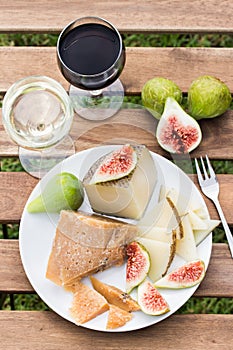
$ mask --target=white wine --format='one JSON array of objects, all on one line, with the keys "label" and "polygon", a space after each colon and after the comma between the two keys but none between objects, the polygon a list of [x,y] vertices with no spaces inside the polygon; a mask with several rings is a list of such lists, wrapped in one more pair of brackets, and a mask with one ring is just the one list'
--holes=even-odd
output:
[{"label": "white wine", "polygon": [[51,85],[51,82],[44,82],[36,81],[36,82],[23,85],[11,90],[9,89],[4,99],[3,108],[4,123],[8,132],[13,140],[19,145],[27,148],[38,149],[50,147],[60,141],[64,136],[68,134],[72,121],[73,113],[68,96],[63,88],[57,83],[58,86]]},{"label": "white wine", "polygon": [[12,106],[10,117],[11,124],[16,133],[27,141],[29,147],[42,147],[48,143],[52,143],[52,141],[57,132],[60,132],[65,120],[65,115],[64,106],[61,101],[59,101],[57,97],[50,92],[45,90],[34,90],[17,98]]}]

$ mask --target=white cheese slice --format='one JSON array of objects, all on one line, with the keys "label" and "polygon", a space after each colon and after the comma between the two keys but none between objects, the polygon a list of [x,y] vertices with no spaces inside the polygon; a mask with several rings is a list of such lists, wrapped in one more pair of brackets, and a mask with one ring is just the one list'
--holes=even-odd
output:
[{"label": "white cheese slice", "polygon": [[208,228],[207,226],[207,222],[198,216],[194,211],[190,210],[188,213],[188,217],[192,228],[194,230],[204,230]]},{"label": "white cheese slice", "polygon": [[188,216],[187,215],[183,217],[182,221],[184,232],[184,236],[181,240],[177,240],[176,249],[176,253],[186,261],[190,261],[194,260],[198,258],[196,244],[193,232]]},{"label": "white cheese slice", "polygon": [[154,282],[162,277],[162,276],[165,272],[169,263],[170,253],[170,244],[165,242],[157,241],[150,239],[142,237],[137,240],[147,249],[150,257],[150,263],[151,263],[149,272],[149,276],[153,282]]},{"label": "white cheese slice", "polygon": [[220,223],[220,221],[219,220],[215,220],[208,219],[204,220],[207,227],[206,229],[200,230],[194,230],[193,232],[196,245],[198,245],[214,230]]},{"label": "white cheese slice", "polygon": [[154,226],[148,230],[147,229],[149,228],[145,227],[140,227],[143,233],[142,232],[141,237],[164,242],[171,244],[173,240],[172,237],[172,231],[168,231],[168,229],[167,228]]}]

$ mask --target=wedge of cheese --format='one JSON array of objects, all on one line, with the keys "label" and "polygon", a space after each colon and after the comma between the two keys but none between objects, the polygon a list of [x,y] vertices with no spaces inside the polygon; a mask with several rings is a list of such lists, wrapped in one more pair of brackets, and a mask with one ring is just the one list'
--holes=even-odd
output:
[{"label": "wedge of cheese", "polygon": [[52,248],[47,265],[46,277],[55,283],[66,287],[67,289],[83,277],[88,276],[98,271],[106,269],[114,265],[119,265],[123,264],[126,254],[126,245],[136,236],[137,228],[133,225],[110,219],[84,213],[65,210],[61,212]]},{"label": "wedge of cheese", "polygon": [[146,208],[154,189],[157,178],[157,173],[155,163],[148,149],[142,145],[132,146],[137,154],[137,162],[135,168],[130,174],[119,179],[105,182],[93,183],[92,180],[96,170],[99,166],[109,155],[103,157],[97,160],[91,167],[83,179],[83,184],[85,189],[91,206],[94,211],[120,217],[135,219],[141,218]]},{"label": "wedge of cheese", "polygon": [[80,282],[76,286],[76,291],[73,298],[72,304],[70,310],[71,315],[74,319],[76,324],[82,324],[92,319],[108,310],[109,306],[105,298],[95,290]]},{"label": "wedge of cheese", "polygon": [[132,319],[132,313],[129,312],[122,309],[115,305],[111,305],[110,303],[109,308],[109,313],[107,322],[106,327],[106,329],[114,329],[120,327],[121,327],[126,324],[126,323]]}]

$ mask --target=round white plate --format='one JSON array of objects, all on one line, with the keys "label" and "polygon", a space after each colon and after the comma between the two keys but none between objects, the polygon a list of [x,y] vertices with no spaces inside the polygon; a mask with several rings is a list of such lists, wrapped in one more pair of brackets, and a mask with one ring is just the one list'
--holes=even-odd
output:
[{"label": "round white plate", "polygon": [[[69,312],[72,301],[72,293],[66,291],[61,287],[56,285],[45,277],[48,260],[52,245],[59,216],[58,214],[50,214],[46,213],[32,214],[28,213],[26,209],[28,203],[34,198],[40,194],[44,186],[53,175],[62,171],[66,171],[75,174],[79,179],[83,179],[86,172],[94,161],[104,154],[116,148],[116,146],[101,146],[75,154],[53,168],[37,185],[32,192],[24,209],[20,225],[19,236],[20,253],[23,265],[27,276],[31,284],[40,297],[51,309],[64,318],[74,323],[74,321]],[[187,175],[171,162],[159,155],[151,153],[157,167],[159,180],[151,200],[148,207],[155,203],[161,183],[168,187],[174,188],[185,196],[188,204],[189,200],[195,201],[200,206],[205,204],[204,200],[196,187]],[[169,312],[160,316],[150,316],[145,314],[140,311],[134,312],[132,319],[124,326],[110,331],[115,332],[129,331],[139,329],[154,324],[163,320],[179,309],[193,294],[198,286],[179,290],[160,290],[161,294],[164,296],[168,303],[170,308]],[[114,267],[97,274],[98,278],[106,283],[114,285],[120,289],[125,290],[125,266]],[[198,247],[198,257],[204,261],[206,268],[208,267],[212,246],[212,235],[210,234]],[[90,329],[102,331],[106,331],[106,325],[108,312],[105,313],[86,323],[82,326]],[[181,258],[175,256],[170,270],[184,263]],[[91,210],[87,199],[85,198],[83,205],[80,209],[91,212]],[[88,278],[83,281],[90,285]]]}]

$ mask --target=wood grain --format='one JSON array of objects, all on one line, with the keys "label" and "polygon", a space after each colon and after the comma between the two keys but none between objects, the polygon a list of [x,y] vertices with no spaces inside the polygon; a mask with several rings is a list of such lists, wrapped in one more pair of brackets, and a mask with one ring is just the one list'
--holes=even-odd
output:
[{"label": "wood grain", "polygon": [[31,285],[24,271],[23,266],[21,260],[19,249],[19,240],[7,240],[3,239],[5,240],[0,240],[0,263],[1,261],[0,270],[1,279],[0,286],[0,292],[9,292],[11,293],[18,292],[16,293],[34,292],[34,290]]},{"label": "wood grain", "polygon": [[[21,218],[22,212],[30,193],[38,182],[38,180],[23,172],[14,172],[10,173],[4,172],[0,172],[0,205],[1,209],[0,214],[0,223],[19,223]],[[229,225],[233,225],[233,213],[232,209],[233,197],[233,176],[231,175],[222,174],[218,176],[220,187],[220,196],[219,198],[224,212]],[[218,219],[218,215],[214,206],[212,202],[207,198],[203,196],[209,210],[211,218]],[[194,181],[197,186],[197,180],[195,175],[190,175],[191,179]]]},{"label": "wood grain", "polygon": [[[233,279],[228,277],[233,274],[233,268],[232,259],[227,245],[222,243],[213,244],[213,249],[209,266],[205,277],[201,284],[194,294],[195,296],[204,297],[233,297]],[[18,240],[0,240],[0,292],[21,293],[33,293],[34,291],[24,272],[19,252],[19,245]]]},{"label": "wood grain", "polygon": [[[172,155],[163,150],[159,145],[155,137],[155,133],[157,122],[153,116],[148,111],[141,109],[124,108],[117,114],[113,117],[102,122],[87,121],[75,115],[71,131],[71,135],[75,143],[77,152],[88,148],[98,146],[107,143],[119,143],[130,142],[144,144],[152,151],[162,155],[168,158],[172,158]],[[203,136],[199,147],[190,154],[191,158],[207,154],[210,159],[233,159],[233,139],[232,135],[233,125],[233,111],[228,111],[222,116],[212,119],[208,119],[200,121]],[[0,118],[0,157],[7,157],[18,156],[18,147],[10,139],[2,125],[2,121]],[[189,158],[189,156],[178,156],[175,158]]]},{"label": "wood grain", "polygon": [[208,0],[204,1],[198,0],[191,1],[173,0],[144,0],[143,2],[139,0],[124,0],[107,1],[95,0],[95,7],[91,1],[62,0],[40,0],[35,3],[29,0],[11,0],[0,5],[0,30],[3,32],[58,32],[68,23],[79,17],[92,15],[104,17],[113,23],[123,32],[159,32],[163,33],[172,32],[183,33],[202,32],[233,32],[233,28],[231,14],[233,10],[233,5],[230,0],[222,2],[220,7],[218,0]]},{"label": "wood grain", "polygon": [[93,332],[82,327],[78,327],[60,317],[51,311],[44,312],[34,311],[0,311],[1,333],[1,344],[3,349],[14,350],[17,343],[17,350],[22,350],[29,349],[40,350],[44,349],[49,350],[60,350],[67,349],[88,350],[93,349],[93,338],[96,350],[136,350],[156,349],[165,350],[170,350],[174,349],[174,342],[176,348],[180,350],[186,350],[190,348],[193,350],[202,350],[205,348],[228,350],[232,349],[233,336],[232,331],[233,315],[210,315],[206,314],[196,315],[173,315],[161,322],[136,332],[109,333],[103,332]]},{"label": "wood grain", "polygon": [[38,181],[34,178],[25,173],[21,173],[15,172],[9,173],[1,172],[0,175],[1,180],[0,181],[0,201],[1,209],[0,214],[2,221],[0,219],[0,222],[5,223],[17,223],[21,217],[22,211],[31,192],[34,187]]},{"label": "wood grain", "polygon": [[[126,63],[121,78],[127,95],[128,94],[140,94],[143,86],[147,80],[157,76],[162,76],[171,79],[178,84],[182,91],[187,91],[192,81],[199,76],[205,74],[214,75],[225,82],[233,93],[233,48],[206,48],[202,47],[196,48],[181,48],[135,47],[127,47],[126,52]],[[0,91],[4,92],[17,80],[29,75],[47,75],[57,80],[67,89],[69,85],[61,74],[58,68],[56,58],[56,47],[0,47],[1,72]]]}]

